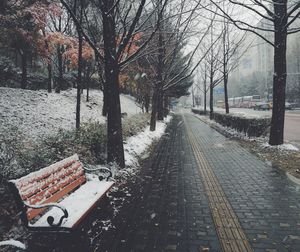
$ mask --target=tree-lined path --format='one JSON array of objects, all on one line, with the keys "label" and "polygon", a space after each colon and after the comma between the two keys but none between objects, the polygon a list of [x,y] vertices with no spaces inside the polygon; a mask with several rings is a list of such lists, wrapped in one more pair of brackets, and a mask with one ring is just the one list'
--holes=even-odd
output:
[{"label": "tree-lined path", "polygon": [[277,170],[266,165],[236,143],[226,138],[190,114],[175,116],[169,128],[158,149],[151,167],[152,172],[150,184],[138,201],[130,214],[130,220],[110,246],[111,251],[248,251],[300,251],[300,187],[293,183],[282,173]]}]

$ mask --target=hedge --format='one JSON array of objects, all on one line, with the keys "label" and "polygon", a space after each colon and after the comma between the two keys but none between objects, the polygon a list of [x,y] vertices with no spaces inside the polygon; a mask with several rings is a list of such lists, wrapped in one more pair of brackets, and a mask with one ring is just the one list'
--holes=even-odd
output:
[{"label": "hedge", "polygon": [[248,118],[230,114],[226,114],[214,112],[212,115],[212,119],[223,126],[232,128],[238,131],[239,132],[245,133],[248,137],[258,137],[264,134],[267,130],[270,125],[271,121],[271,118]]},{"label": "hedge", "polygon": [[191,111],[196,114],[202,115],[206,115],[207,113],[208,112],[201,109],[198,109],[192,108]]}]

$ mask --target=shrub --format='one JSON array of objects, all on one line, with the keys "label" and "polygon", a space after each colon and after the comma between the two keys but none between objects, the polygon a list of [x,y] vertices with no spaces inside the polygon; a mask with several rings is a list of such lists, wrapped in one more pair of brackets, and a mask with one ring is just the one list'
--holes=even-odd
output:
[{"label": "shrub", "polygon": [[105,125],[97,123],[87,123],[82,125],[81,129],[79,130],[62,131],[55,135],[46,138],[38,142],[34,143],[26,142],[16,130],[12,135],[4,134],[0,135],[1,144],[0,145],[0,182],[4,179],[9,179],[21,176],[49,165],[76,153],[80,156],[80,159],[85,163],[94,164],[105,163],[105,157],[104,155],[106,146],[106,129]]},{"label": "shrub", "polygon": [[77,71],[70,71],[66,73],[65,73],[63,77],[62,90],[65,90],[72,87],[76,86],[77,80]]},{"label": "shrub", "polygon": [[13,63],[8,57],[0,56],[0,80],[1,86],[10,87],[17,87],[18,79],[18,73],[19,69],[15,67]]},{"label": "shrub", "polygon": [[5,131],[0,134],[0,184],[2,183],[4,179],[24,174],[26,172],[24,168],[20,166],[20,165],[17,158],[21,156],[22,151],[24,148],[23,140],[21,136],[16,128],[12,128],[12,129]]},{"label": "shrub", "polygon": [[34,90],[47,89],[48,76],[42,73],[38,73],[37,72],[33,73],[29,73],[27,77],[27,88],[31,90]]},{"label": "shrub", "polygon": [[204,110],[200,109],[198,109],[192,108],[191,111],[196,114],[202,115],[206,115],[207,114],[207,110],[206,113]]},{"label": "shrub", "polygon": [[105,156],[104,156],[106,145],[106,129],[105,125],[97,123],[87,123],[83,124],[79,130],[61,131],[56,135],[45,139],[38,144],[39,146],[26,154],[29,163],[23,163],[24,166],[29,167],[34,166],[34,170],[43,167],[77,153],[79,155],[82,162],[92,164],[101,163],[105,163]]},{"label": "shrub", "polygon": [[126,138],[134,135],[142,131],[148,123],[149,121],[150,115],[146,113],[144,114],[142,114],[140,113],[124,119],[122,126],[123,126],[122,131],[123,129],[123,134],[124,138]]},{"label": "shrub", "polygon": [[249,137],[258,137],[264,134],[267,130],[270,125],[271,119],[269,118],[248,118],[235,115],[219,113],[215,112],[212,115],[212,119],[224,126],[232,128],[240,132],[246,133],[245,134]]},{"label": "shrub", "polygon": [[[82,123],[80,130],[61,131],[55,135],[47,137],[37,142],[30,143],[25,141],[17,130],[10,129],[7,133],[0,134],[0,181],[22,176],[29,173],[42,168],[63,159],[76,153],[80,156],[80,160],[84,163],[89,164],[104,164],[106,161],[106,145],[107,141],[106,136],[107,134],[106,125],[95,122]],[[149,114],[139,114],[123,120],[123,132],[124,138],[134,135],[143,130],[149,119]]]},{"label": "shrub", "polygon": [[100,81],[99,76],[94,74],[94,75],[91,76],[89,86],[91,87],[89,88],[95,89],[99,89],[101,85]]}]

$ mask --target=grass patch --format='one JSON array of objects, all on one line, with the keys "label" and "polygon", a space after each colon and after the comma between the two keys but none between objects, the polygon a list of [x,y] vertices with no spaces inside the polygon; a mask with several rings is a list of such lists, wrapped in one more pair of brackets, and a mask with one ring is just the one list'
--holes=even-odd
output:
[{"label": "grass patch", "polygon": [[[36,142],[29,142],[24,139],[17,129],[10,130],[0,135],[0,182],[13,178],[19,177],[47,166],[74,154],[77,153],[83,163],[92,164],[104,164],[106,159],[106,154],[107,132],[106,125],[95,122],[89,122],[81,125],[80,130],[61,131],[53,136],[47,137]],[[149,118],[149,114],[138,114],[123,120],[123,135],[124,139],[140,132],[148,125]]]}]

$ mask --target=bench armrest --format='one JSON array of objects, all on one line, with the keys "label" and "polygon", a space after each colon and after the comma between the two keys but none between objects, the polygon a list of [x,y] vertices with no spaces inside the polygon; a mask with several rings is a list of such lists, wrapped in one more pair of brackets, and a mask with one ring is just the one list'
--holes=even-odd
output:
[{"label": "bench armrest", "polygon": [[[109,173],[109,175],[106,179],[108,182],[108,179],[113,177],[112,175],[112,171],[109,169],[105,167],[94,168],[92,169],[84,167],[83,166],[84,170],[85,170],[89,172],[100,171],[104,171]],[[99,176],[99,179],[100,181],[104,179],[102,176]]]},{"label": "bench armrest", "polygon": [[47,208],[52,207],[56,207],[62,210],[63,214],[64,212],[63,216],[61,216],[59,221],[55,224],[54,221],[54,217],[52,216],[48,216],[47,221],[50,226],[59,226],[61,225],[64,218],[68,218],[68,213],[67,209],[63,206],[56,203],[52,203],[39,205],[32,205],[28,204],[25,202],[23,202],[26,207],[36,209]]},{"label": "bench armrest", "polygon": [[12,239],[10,240],[0,241],[0,247],[3,246],[13,246],[19,249],[27,250],[26,249],[26,245],[20,242],[21,241],[13,240]]}]

